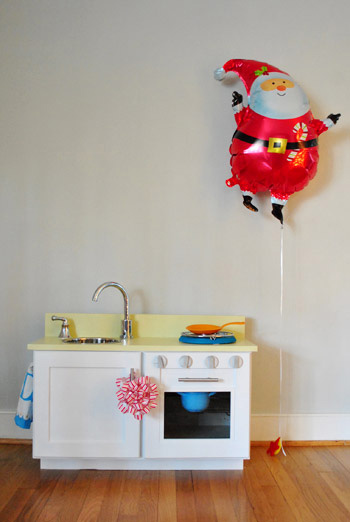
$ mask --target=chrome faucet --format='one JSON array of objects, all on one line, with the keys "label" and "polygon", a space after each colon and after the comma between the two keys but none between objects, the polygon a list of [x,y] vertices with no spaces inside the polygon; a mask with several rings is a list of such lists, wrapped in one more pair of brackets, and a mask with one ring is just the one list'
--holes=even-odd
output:
[{"label": "chrome faucet", "polygon": [[107,282],[100,285],[95,291],[92,298],[92,301],[97,302],[100,294],[103,290],[109,287],[113,287],[119,289],[123,295],[124,301],[124,320],[122,320],[122,333],[120,338],[126,340],[132,338],[132,322],[129,318],[129,299],[128,294],[125,288],[121,284],[114,282]]},{"label": "chrome faucet", "polygon": [[59,338],[65,339],[69,339],[70,337],[69,324],[67,319],[63,317],[59,317],[54,315],[51,317],[52,321],[56,321],[57,320],[62,321],[62,325],[61,330],[59,336]]}]

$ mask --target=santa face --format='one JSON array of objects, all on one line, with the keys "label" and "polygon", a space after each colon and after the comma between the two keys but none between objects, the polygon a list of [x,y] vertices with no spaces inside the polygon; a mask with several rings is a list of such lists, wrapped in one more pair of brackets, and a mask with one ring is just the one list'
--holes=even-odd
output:
[{"label": "santa face", "polygon": [[272,73],[266,76],[262,75],[252,85],[250,97],[250,108],[260,115],[275,119],[289,119],[299,117],[309,111],[309,103],[306,95],[300,86],[290,77],[282,73]]}]

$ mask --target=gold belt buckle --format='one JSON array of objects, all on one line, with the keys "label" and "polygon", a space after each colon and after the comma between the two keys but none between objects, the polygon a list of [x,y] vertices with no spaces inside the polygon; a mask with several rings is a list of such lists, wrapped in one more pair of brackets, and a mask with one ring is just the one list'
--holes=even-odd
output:
[{"label": "gold belt buckle", "polygon": [[283,138],[269,138],[268,152],[284,154],[287,146],[288,140]]}]

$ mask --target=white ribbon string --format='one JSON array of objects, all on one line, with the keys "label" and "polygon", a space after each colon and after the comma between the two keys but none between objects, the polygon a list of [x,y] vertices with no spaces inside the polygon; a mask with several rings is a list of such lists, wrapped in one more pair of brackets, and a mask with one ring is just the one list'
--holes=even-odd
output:
[{"label": "white ribbon string", "polygon": [[[284,256],[283,258],[284,250],[284,242],[283,231],[284,233],[283,225],[281,225],[281,231],[280,254],[280,319],[281,329],[280,327],[281,339],[282,337],[282,329],[283,307],[283,295],[284,285],[283,287],[284,279]],[[283,356],[282,349],[280,346],[279,355],[280,374],[279,393],[280,394],[279,399],[279,435],[281,439],[281,449],[284,456],[286,455],[283,445],[282,428],[282,401],[283,379]]]},{"label": "white ribbon string", "polygon": [[283,257],[284,241],[283,233],[284,229],[283,230],[283,225],[281,225],[281,232],[280,253],[280,315],[282,320],[283,312],[283,293],[284,287],[283,289],[284,275],[284,261]]}]

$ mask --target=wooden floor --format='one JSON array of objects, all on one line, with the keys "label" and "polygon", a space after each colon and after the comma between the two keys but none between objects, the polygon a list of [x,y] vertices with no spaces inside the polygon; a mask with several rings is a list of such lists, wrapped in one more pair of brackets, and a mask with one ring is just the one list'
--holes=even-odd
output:
[{"label": "wooden floor", "polygon": [[286,447],[287,456],[268,457],[264,447],[253,447],[250,461],[246,461],[244,471],[95,471],[91,470],[75,471],[40,470],[38,461],[31,459],[31,446],[2,444],[0,448],[0,522],[22,520],[39,522],[46,521],[99,521],[106,522],[123,521],[178,522],[245,521],[278,522],[301,521],[350,522],[350,446],[340,447]]}]

